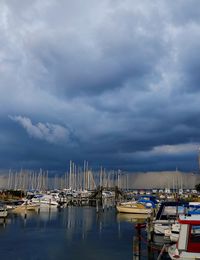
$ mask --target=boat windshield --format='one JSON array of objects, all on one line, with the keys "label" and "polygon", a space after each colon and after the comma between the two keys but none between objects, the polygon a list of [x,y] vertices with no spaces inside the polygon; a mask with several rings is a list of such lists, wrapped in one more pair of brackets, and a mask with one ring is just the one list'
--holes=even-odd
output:
[{"label": "boat windshield", "polygon": [[200,225],[193,225],[191,228],[191,242],[196,243],[200,243]]},{"label": "boat windshield", "polygon": [[173,206],[168,206],[164,208],[164,209],[163,215],[176,215],[176,213],[181,214],[185,213],[184,212],[184,207],[182,206],[177,206],[179,207]]}]

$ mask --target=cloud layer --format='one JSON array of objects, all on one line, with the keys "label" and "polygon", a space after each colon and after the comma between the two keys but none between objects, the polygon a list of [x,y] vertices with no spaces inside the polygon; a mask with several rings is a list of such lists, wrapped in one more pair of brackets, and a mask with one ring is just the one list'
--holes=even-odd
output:
[{"label": "cloud layer", "polygon": [[15,117],[10,116],[10,119],[17,122],[26,130],[30,137],[32,137],[38,139],[44,140],[50,143],[60,144],[62,142],[67,142],[69,138],[69,134],[67,129],[62,126],[55,124],[45,123],[45,124],[40,122],[35,125],[33,125],[30,119],[26,117],[18,116],[13,116]]},{"label": "cloud layer", "polygon": [[[198,52],[200,45],[200,4],[199,0],[183,1],[162,0],[150,1],[128,0],[120,1],[107,0],[65,1],[48,0],[31,2],[14,0],[10,1],[2,0],[0,4],[0,47],[0,152],[1,156],[0,167],[28,167],[65,168],[68,161],[72,159],[80,163],[85,159],[89,160],[94,168],[102,164],[108,168],[121,168],[127,170],[169,170],[178,167],[183,170],[193,170],[198,168],[197,156],[200,139],[200,90],[199,63]],[[39,146],[41,150],[38,155],[36,151]]]}]

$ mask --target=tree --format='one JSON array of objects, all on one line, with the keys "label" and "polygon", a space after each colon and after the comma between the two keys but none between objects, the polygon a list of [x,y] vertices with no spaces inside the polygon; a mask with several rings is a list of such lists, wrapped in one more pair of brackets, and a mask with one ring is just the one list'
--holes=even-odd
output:
[{"label": "tree", "polygon": [[195,185],[195,189],[199,192],[200,192],[200,183]]}]

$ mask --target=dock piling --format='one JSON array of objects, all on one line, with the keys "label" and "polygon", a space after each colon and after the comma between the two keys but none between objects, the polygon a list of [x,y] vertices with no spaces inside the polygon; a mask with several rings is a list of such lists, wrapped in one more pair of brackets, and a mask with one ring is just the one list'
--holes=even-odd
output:
[{"label": "dock piling", "polygon": [[96,212],[99,213],[99,204],[98,206],[99,202],[97,198],[96,203]]}]

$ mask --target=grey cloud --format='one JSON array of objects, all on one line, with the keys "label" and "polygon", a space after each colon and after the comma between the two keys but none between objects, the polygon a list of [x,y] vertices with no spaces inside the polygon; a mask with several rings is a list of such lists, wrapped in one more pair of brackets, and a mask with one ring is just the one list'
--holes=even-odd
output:
[{"label": "grey cloud", "polygon": [[179,0],[175,1],[171,0],[160,1],[163,5],[161,6],[169,11],[169,16],[176,25],[181,27],[186,25],[189,23],[197,23],[197,25],[200,21],[200,4],[198,0],[194,0],[186,1]]}]

